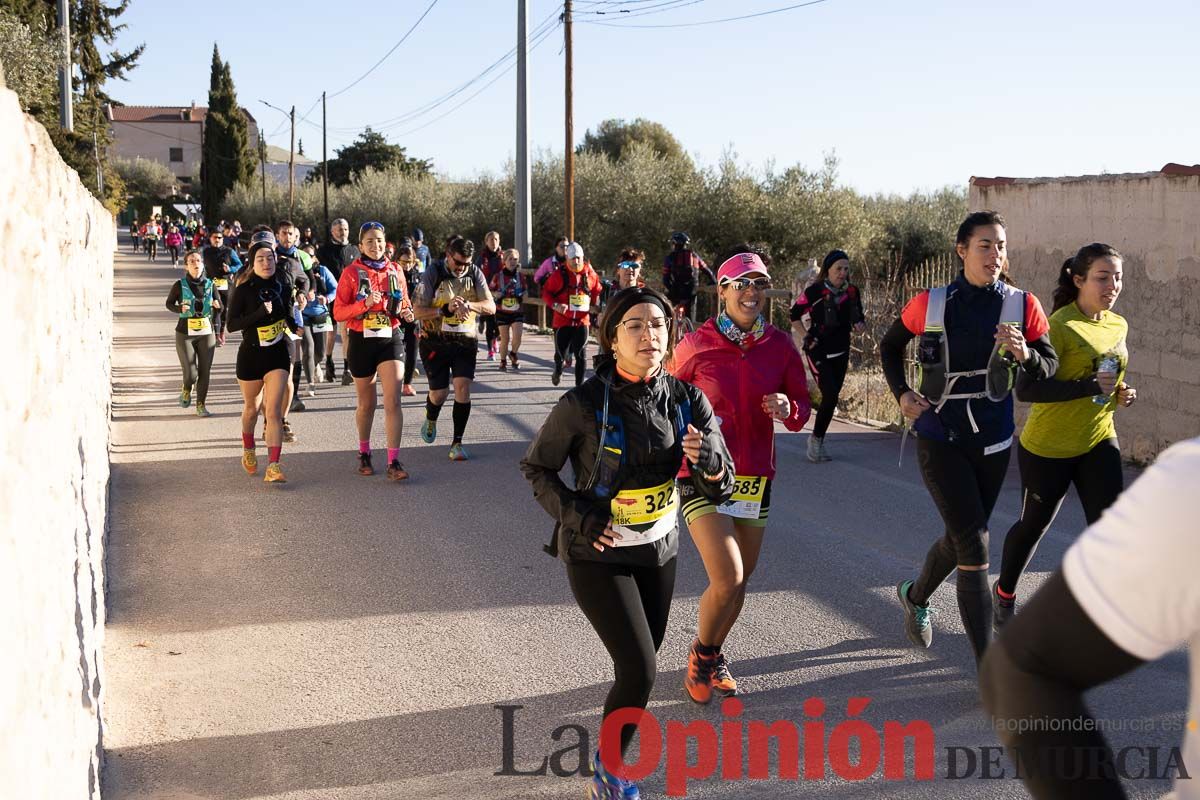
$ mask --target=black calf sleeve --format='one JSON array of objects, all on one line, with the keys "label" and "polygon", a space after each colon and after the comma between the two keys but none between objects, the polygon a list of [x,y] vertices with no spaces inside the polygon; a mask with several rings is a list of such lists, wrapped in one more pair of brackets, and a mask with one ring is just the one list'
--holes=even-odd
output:
[{"label": "black calf sleeve", "polygon": [[452,409],[453,427],[454,431],[453,442],[457,443],[461,443],[470,414],[471,410],[471,402],[462,403],[455,401]]},{"label": "black calf sleeve", "polygon": [[977,663],[982,659],[990,640],[992,603],[986,570],[968,570],[958,569],[956,581],[957,598],[961,620],[975,655]]}]

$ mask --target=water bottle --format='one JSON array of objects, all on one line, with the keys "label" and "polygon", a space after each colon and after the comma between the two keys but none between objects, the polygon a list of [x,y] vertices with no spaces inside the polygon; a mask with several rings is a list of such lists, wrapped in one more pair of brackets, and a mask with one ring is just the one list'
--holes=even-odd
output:
[{"label": "water bottle", "polygon": [[[1111,373],[1115,376],[1119,372],[1120,366],[1120,361],[1114,354],[1105,354],[1098,363],[1097,370],[1098,373]],[[1092,396],[1092,401],[1096,404],[1102,406],[1106,405],[1109,401],[1109,395],[1103,394]]]}]

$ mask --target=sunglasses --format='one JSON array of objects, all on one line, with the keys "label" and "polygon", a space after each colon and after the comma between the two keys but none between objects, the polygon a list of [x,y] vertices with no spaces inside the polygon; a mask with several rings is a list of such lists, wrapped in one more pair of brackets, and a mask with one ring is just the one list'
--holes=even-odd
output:
[{"label": "sunglasses", "polygon": [[639,263],[634,261],[621,261],[617,266],[618,269],[630,269],[634,270],[639,269],[643,266]]},{"label": "sunglasses", "polygon": [[732,287],[739,292],[743,292],[747,290],[751,287],[764,291],[770,289],[772,284],[769,278],[757,278],[753,279],[745,278],[739,278],[735,279],[728,279],[722,283],[722,285]]},{"label": "sunglasses", "polygon": [[385,229],[382,223],[375,221],[370,221],[364,223],[360,228],[360,234],[370,230],[375,230],[384,231]]}]

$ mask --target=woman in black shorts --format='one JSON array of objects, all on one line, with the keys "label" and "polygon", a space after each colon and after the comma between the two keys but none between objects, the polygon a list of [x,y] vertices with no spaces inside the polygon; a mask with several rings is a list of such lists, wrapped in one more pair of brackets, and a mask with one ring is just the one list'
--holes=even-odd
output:
[{"label": "woman in black shorts", "polygon": [[520,271],[520,256],[518,250],[510,248],[504,252],[503,268],[495,273],[492,277],[490,286],[497,309],[495,317],[499,332],[499,371],[507,371],[509,361],[514,371],[519,370],[518,353],[522,338],[524,316],[522,305],[525,292],[523,281]]},{"label": "woman in black shorts", "polygon": [[348,331],[346,345],[348,365],[354,381],[357,396],[358,472],[363,475],[373,475],[370,438],[377,402],[376,377],[383,386],[387,452],[387,478],[396,481],[407,479],[409,475],[398,459],[403,425],[401,405],[402,372],[405,353],[403,332],[398,329],[402,322],[411,322],[415,319],[403,272],[399,265],[386,259],[385,227],[379,222],[366,222],[360,229],[359,251],[362,255],[344,269],[340,278],[334,308],[335,320],[346,323]]},{"label": "woman in black shorts", "polygon": [[[295,293],[290,276],[285,271],[276,269],[276,239],[268,227],[262,225],[252,236],[248,258],[249,266],[239,273],[229,303],[228,330],[243,332],[237,358],[236,373],[244,402],[242,416],[243,466],[248,474],[256,474],[255,433],[261,394],[269,461],[264,480],[268,482],[286,482],[280,463],[283,434],[283,403],[289,380],[291,362],[288,345],[288,331],[297,329],[292,313],[292,298]],[[301,310],[306,303],[306,298],[299,294],[298,300]]]}]

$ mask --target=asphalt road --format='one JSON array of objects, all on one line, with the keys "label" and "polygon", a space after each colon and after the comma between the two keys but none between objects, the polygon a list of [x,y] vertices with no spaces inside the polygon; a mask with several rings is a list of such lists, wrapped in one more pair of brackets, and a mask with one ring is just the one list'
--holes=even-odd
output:
[{"label": "asphalt road", "polygon": [[[612,663],[570,596],[562,565],[540,552],[552,526],[519,473],[517,462],[559,392],[549,382],[551,345],[546,337],[528,337],[522,373],[500,373],[481,357],[467,441],[473,460],[449,462],[447,429],[433,446],[417,437],[425,386],[405,402],[404,462],[414,477],[402,485],[356,474],[353,389],[323,383],[306,411],[291,416],[300,441],[284,448],[287,485],[270,486],[240,470],[239,395],[233,372],[236,340],[217,352],[207,420],[178,407],[179,370],[173,346],[173,317],[162,305],[176,271],[165,260],[151,265],[123,244],[117,267],[108,627],[105,654],[105,796],[111,800],[183,800],[582,797],[587,789],[581,777],[505,775],[505,713],[511,714],[512,771],[533,771],[549,753],[577,745],[581,729],[594,739]],[[986,779],[982,765],[998,742],[978,702],[974,665],[958,618],[952,582],[937,592],[934,646],[917,652],[903,636],[893,585],[914,573],[941,525],[910,457],[898,468],[896,435],[838,422],[828,440],[835,462],[814,466],[803,459],[805,436],[780,432],[771,526],[741,619],[725,647],[743,692],[741,721],[823,722],[829,737],[846,718],[849,698],[871,699],[859,717],[880,735],[886,721],[927,721],[933,732],[934,779],[914,780],[910,743],[906,780],[886,780],[881,767],[864,780],[844,780],[829,766],[821,779],[781,780],[774,759],[768,780],[692,780],[687,797],[784,797],[1006,798],[1027,796],[1005,761]],[[1177,653],[1091,695],[1094,713],[1118,729],[1110,735],[1119,746],[1172,747],[1179,742],[1187,691],[1186,659]],[[696,707],[680,688],[705,572],[685,533],[681,548],[676,595],[650,709],[676,742],[679,724],[727,721],[718,706]],[[1084,520],[1073,495],[1034,558],[1025,596],[1054,569]],[[993,519],[992,564],[996,575],[1004,533],[1019,509],[1015,462]],[[1128,781],[1130,797],[1155,798],[1168,788],[1162,779]],[[642,783],[647,797],[664,796],[667,770],[661,768]],[[578,764],[577,750],[560,757],[565,772]],[[381,415],[373,442],[383,447]],[[804,703],[820,697],[824,713]]]}]

